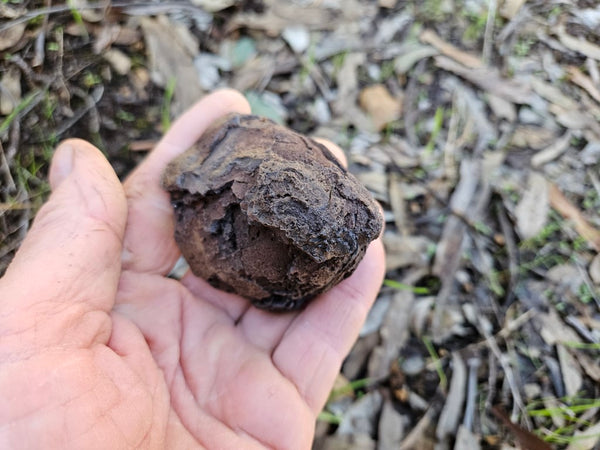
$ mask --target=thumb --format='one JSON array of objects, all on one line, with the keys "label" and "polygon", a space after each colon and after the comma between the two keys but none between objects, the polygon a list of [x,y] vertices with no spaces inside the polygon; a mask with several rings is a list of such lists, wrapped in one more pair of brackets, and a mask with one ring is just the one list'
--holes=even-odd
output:
[{"label": "thumb", "polygon": [[[120,273],[120,259],[127,209],[123,188],[112,168],[101,152],[90,144],[80,140],[67,140],[57,148],[51,165],[49,179],[53,191],[47,203],[40,209],[28,234],[21,246],[0,285],[3,300],[0,304],[0,317],[17,313],[22,323],[29,314],[37,327],[42,313],[50,315],[55,328],[79,319],[72,314],[86,315],[91,310],[109,311],[112,307]],[[62,313],[72,315],[59,320]]]}]

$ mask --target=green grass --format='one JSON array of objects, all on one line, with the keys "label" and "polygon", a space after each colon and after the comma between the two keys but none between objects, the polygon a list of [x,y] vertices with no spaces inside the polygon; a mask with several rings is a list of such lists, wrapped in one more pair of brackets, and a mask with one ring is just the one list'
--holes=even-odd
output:
[{"label": "green grass", "polygon": [[433,120],[433,127],[428,141],[425,147],[425,153],[429,154],[434,150],[436,143],[438,137],[442,129],[444,120],[445,110],[443,107],[437,107]]},{"label": "green grass", "polygon": [[163,100],[161,107],[161,124],[163,133],[167,131],[171,125],[171,106],[174,93],[176,85],[176,80],[174,77],[169,80],[165,89]]},{"label": "green grass", "polygon": [[588,428],[595,424],[578,417],[582,414],[600,407],[600,399],[572,398],[563,398],[559,399],[551,399],[564,404],[558,406],[546,408],[538,408],[538,404],[544,404],[542,399],[527,406],[527,414],[531,417],[539,419],[550,419],[560,417],[564,421],[565,425],[561,427],[557,427],[551,430],[543,427],[536,433],[547,441],[556,444],[570,444],[580,440],[590,438],[590,435],[574,436],[575,431]]},{"label": "green grass", "polygon": [[30,106],[37,98],[41,94],[42,90],[35,90],[28,94],[14,109],[0,124],[0,135],[9,129],[10,126],[17,117],[19,117],[20,113]]},{"label": "green grass", "polygon": [[411,286],[394,280],[388,279],[383,280],[383,286],[390,287],[397,290],[407,290],[419,295],[428,295],[432,292],[428,288],[424,287],[419,287]]},{"label": "green grass", "polygon": [[318,421],[320,421],[328,423],[334,425],[338,425],[342,422],[342,417],[339,416],[324,410],[320,412],[317,418]]},{"label": "green grass", "polygon": [[73,0],[68,0],[68,5],[70,9],[70,11],[74,21],[81,30],[86,39],[90,38],[89,37],[83,18],[79,10],[74,4]]},{"label": "green grass", "polygon": [[428,337],[423,337],[422,340],[432,360],[439,379],[441,388],[443,392],[447,392],[448,385],[448,381],[444,371],[439,357],[431,341]]}]

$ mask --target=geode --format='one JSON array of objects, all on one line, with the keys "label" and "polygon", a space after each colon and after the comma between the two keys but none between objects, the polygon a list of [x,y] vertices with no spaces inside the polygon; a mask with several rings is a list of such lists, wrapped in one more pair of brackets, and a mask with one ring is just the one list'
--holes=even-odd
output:
[{"label": "geode", "polygon": [[368,191],[343,167],[325,146],[266,119],[255,116],[233,114],[225,117],[212,125],[195,145],[170,163],[163,174],[162,186],[170,193],[175,215],[175,240],[193,273],[220,289],[246,297],[257,307],[272,310],[291,310],[300,308],[309,300],[331,288],[353,272],[364,255],[368,244],[380,234],[384,222],[379,209]]}]

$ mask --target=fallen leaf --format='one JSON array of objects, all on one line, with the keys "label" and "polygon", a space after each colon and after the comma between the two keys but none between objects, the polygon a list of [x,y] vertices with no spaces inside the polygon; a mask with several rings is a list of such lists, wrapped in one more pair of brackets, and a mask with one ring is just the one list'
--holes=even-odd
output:
[{"label": "fallen leaf", "polygon": [[232,6],[236,3],[236,0],[191,0],[192,4],[199,6],[209,12],[217,12]]},{"label": "fallen leaf", "polygon": [[581,373],[578,369],[578,365],[573,357],[565,347],[563,344],[557,344],[556,348],[561,370],[564,385],[567,396],[572,397],[576,396],[581,388],[583,381]]},{"label": "fallen leaf", "polygon": [[383,8],[392,9],[395,7],[398,1],[399,0],[378,0],[378,5]]},{"label": "fallen leaf", "polygon": [[461,419],[466,395],[467,375],[466,364],[458,352],[452,352],[452,376],[448,393],[444,406],[440,415],[436,429],[436,436],[440,442],[444,442],[450,436],[455,436]]},{"label": "fallen leaf", "polygon": [[190,54],[189,42],[180,38],[181,32],[176,32],[177,26],[164,16],[160,16],[156,19],[145,17],[141,19],[141,25],[146,43],[152,80],[159,86],[164,87],[171,80],[175,79],[175,87],[173,113],[181,112],[189,107],[199,99],[203,93],[200,83],[198,73],[192,60],[197,54]]},{"label": "fallen leaf", "polygon": [[376,426],[376,420],[382,405],[383,399],[382,394],[378,391],[374,390],[366,394],[352,405],[345,414],[336,432],[339,435],[365,435],[369,436],[375,434]]},{"label": "fallen leaf", "polygon": [[574,37],[566,32],[564,26],[561,26],[556,28],[556,33],[561,43],[569,49],[577,52],[587,57],[600,61],[600,46],[592,43],[580,37]]},{"label": "fallen leaf", "polygon": [[568,200],[555,184],[549,182],[549,197],[551,206],[563,216],[564,218],[572,221],[576,231],[597,251],[600,251],[600,231],[591,225],[585,218],[580,210]]},{"label": "fallen leaf", "polygon": [[408,418],[397,411],[391,400],[388,399],[384,402],[378,426],[378,449],[391,449],[398,448],[401,442],[408,424]]},{"label": "fallen leaf", "polygon": [[600,421],[592,426],[587,427],[583,430],[577,430],[574,434],[571,441],[566,450],[590,450],[595,449],[597,444],[600,440]]},{"label": "fallen leaf", "polygon": [[420,35],[419,38],[423,43],[430,44],[444,55],[451,58],[455,61],[466,67],[474,69],[483,68],[485,65],[481,59],[473,55],[463,51],[446,42],[433,31],[426,28]]},{"label": "fallen leaf", "polygon": [[376,84],[365,88],[360,92],[359,101],[361,108],[370,115],[377,130],[382,130],[389,123],[399,119],[402,113],[402,100],[392,96],[384,85],[380,84]]},{"label": "fallen leaf", "polygon": [[12,47],[17,44],[23,35],[26,27],[26,23],[18,23],[4,30],[0,31],[0,51],[2,51]]},{"label": "fallen leaf", "polygon": [[529,85],[516,79],[506,79],[501,76],[496,68],[480,67],[476,68],[464,66],[456,61],[445,56],[438,56],[434,58],[438,67],[451,72],[465,79],[478,86],[484,91],[489,92],[497,96],[517,104],[528,104],[531,100],[531,91]]},{"label": "fallen leaf", "polygon": [[309,31],[306,26],[300,25],[290,25],[285,28],[282,33],[282,38],[287,42],[290,47],[295,53],[300,54],[307,50],[310,44],[310,35]]},{"label": "fallen leaf", "polygon": [[458,430],[454,447],[454,450],[481,450],[480,441],[481,437],[477,435],[472,431],[461,425]]},{"label": "fallen leaf", "polygon": [[600,284],[600,254],[598,254],[593,258],[588,270],[589,272],[590,277],[595,284],[598,285]]},{"label": "fallen leaf", "polygon": [[106,51],[103,55],[104,58],[119,75],[125,75],[129,73],[131,69],[132,63],[131,59],[124,53],[117,49],[113,48]]},{"label": "fallen leaf", "polygon": [[21,101],[21,71],[15,66],[11,66],[3,75],[0,81],[0,115],[9,115]]},{"label": "fallen leaf", "polygon": [[513,19],[518,13],[522,7],[526,2],[526,0],[505,0],[500,10],[500,15],[507,19]]},{"label": "fallen leaf", "polygon": [[593,98],[598,102],[600,102],[600,91],[592,79],[585,75],[583,73],[580,69],[574,66],[569,66],[567,70],[570,78],[573,82],[581,87],[587,91],[589,95]]},{"label": "fallen leaf", "polygon": [[570,148],[571,138],[572,140],[572,134],[570,130],[567,130],[562,137],[558,139],[552,144],[534,155],[531,160],[532,167],[539,167],[557,158],[564,153]]},{"label": "fallen leaf", "polygon": [[99,22],[104,19],[104,15],[101,9],[94,9],[90,8],[87,0],[70,0],[69,6],[77,11],[84,20],[88,22]]},{"label": "fallen leaf", "polygon": [[384,233],[383,240],[386,247],[386,269],[390,271],[411,266],[414,267],[427,267],[429,263],[428,251],[434,247],[434,242],[425,236],[413,235],[402,236],[395,233]]},{"label": "fallen leaf", "polygon": [[490,409],[494,415],[506,426],[515,437],[522,447],[529,450],[552,450],[552,447],[534,434],[519,425],[512,422],[506,412],[498,404]]}]

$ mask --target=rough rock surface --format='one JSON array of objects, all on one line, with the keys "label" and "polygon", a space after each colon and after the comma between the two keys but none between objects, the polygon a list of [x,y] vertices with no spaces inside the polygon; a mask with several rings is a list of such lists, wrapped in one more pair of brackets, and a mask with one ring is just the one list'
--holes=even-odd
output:
[{"label": "rough rock surface", "polygon": [[255,306],[272,310],[287,310],[300,308],[305,302],[330,288],[352,273],[363,256],[369,243],[379,235],[383,222],[379,209],[367,190],[339,164],[333,155],[321,144],[268,120],[254,116],[229,115],[213,125],[194,146],[170,163],[163,174],[163,187],[170,192],[176,219],[175,239],[194,274],[205,279],[215,287],[239,294],[251,300]]}]

